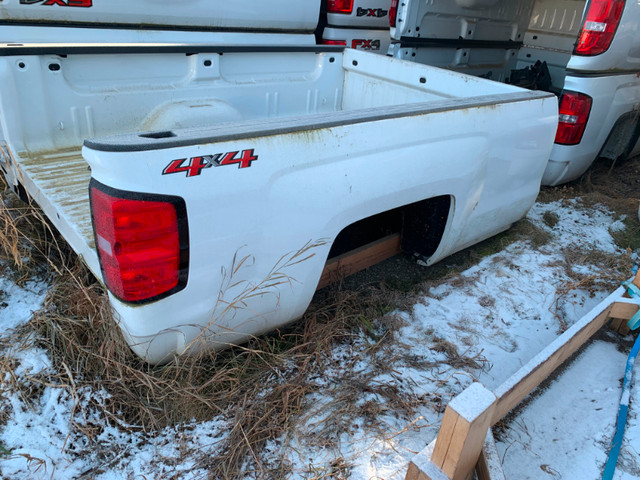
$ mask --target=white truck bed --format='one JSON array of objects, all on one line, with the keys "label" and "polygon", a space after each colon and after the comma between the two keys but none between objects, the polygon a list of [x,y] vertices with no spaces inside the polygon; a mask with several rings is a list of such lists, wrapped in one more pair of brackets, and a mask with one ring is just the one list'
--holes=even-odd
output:
[{"label": "white truck bed", "polygon": [[[365,218],[434,197],[452,199],[442,238],[426,260],[432,262],[505,229],[524,215],[536,197],[558,120],[555,96],[368,53],[327,48],[263,48],[169,45],[33,45],[0,47],[0,104],[5,150],[9,152],[0,163],[11,183],[24,187],[100,279],[101,271],[92,231],[88,195],[89,178],[117,191],[181,197],[188,213],[189,257],[188,279],[178,292],[151,303],[133,305],[111,295],[111,300],[133,350],[153,363],[189,349],[193,339],[204,338],[208,347],[221,348],[301,317],[315,290],[333,242],[342,230]],[[252,286],[267,278],[274,265],[309,242],[317,244],[312,257],[286,272],[297,281],[268,295],[260,295],[244,302],[246,308],[220,314],[220,298],[235,298],[241,294],[226,275],[240,251],[251,255],[254,261],[238,272],[235,281]],[[250,149],[258,158],[247,168],[224,167],[204,170],[196,175],[163,174],[177,159]]]}]

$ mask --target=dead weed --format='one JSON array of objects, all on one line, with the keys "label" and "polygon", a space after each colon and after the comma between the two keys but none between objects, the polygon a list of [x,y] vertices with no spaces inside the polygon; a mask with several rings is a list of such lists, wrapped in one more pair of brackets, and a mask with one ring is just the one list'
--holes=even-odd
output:
[{"label": "dead weed", "polygon": [[[47,349],[54,367],[50,371],[22,381],[4,382],[10,388],[23,391],[25,398],[37,398],[39,390],[49,385],[64,389],[75,401],[71,419],[73,427],[91,442],[101,434],[104,425],[79,419],[92,417],[81,409],[101,412],[104,419],[123,430],[153,432],[170,425],[216,417],[227,421],[229,432],[213,456],[200,453],[199,466],[208,469],[211,478],[235,478],[253,471],[260,477],[281,477],[289,467],[284,458],[274,463],[266,463],[261,454],[267,442],[285,436],[305,407],[309,395],[318,389],[317,378],[332,366],[331,348],[337,343],[349,344],[363,335],[369,339],[360,354],[372,357],[392,339],[397,317],[388,314],[386,322],[377,321],[405,300],[405,296],[384,287],[369,287],[353,292],[330,287],[319,294],[302,321],[272,334],[253,339],[248,344],[221,352],[204,352],[180,357],[165,365],[149,366],[132,353],[117,327],[105,290],[76,256],[65,248],[37,208],[29,205],[15,205],[6,197],[0,212],[2,234],[0,246],[4,255],[18,267],[27,270],[36,256],[47,258],[55,277],[44,306],[27,325],[20,327],[12,341]],[[345,419],[352,413],[350,400],[365,391],[374,392],[395,408],[408,414],[413,408],[393,386],[368,384],[374,376],[357,380],[345,377],[344,410],[337,410],[335,417]],[[4,376],[16,368],[8,359],[2,359],[0,371]],[[337,466],[333,475],[338,478],[345,474],[344,466]],[[360,413],[376,414],[364,405]],[[335,423],[332,428],[344,428]],[[390,369],[388,364],[378,368]]]}]

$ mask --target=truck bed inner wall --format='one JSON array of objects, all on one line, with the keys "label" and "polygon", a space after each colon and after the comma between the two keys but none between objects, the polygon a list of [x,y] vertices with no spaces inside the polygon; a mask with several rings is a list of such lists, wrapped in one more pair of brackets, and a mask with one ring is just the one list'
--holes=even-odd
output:
[{"label": "truck bed inner wall", "polygon": [[[395,55],[419,62],[483,76],[498,81],[507,81],[512,69],[520,69],[533,65],[537,61],[546,61],[551,72],[554,86],[562,89],[567,66],[580,30],[585,0],[499,0],[485,5],[479,1],[470,8],[462,8],[459,3],[446,0],[435,0],[431,2],[421,2],[410,0],[402,22],[392,32],[394,38],[400,45],[412,38],[416,41],[437,39],[442,41],[439,47],[401,48]],[[521,42],[522,46],[510,49],[499,46],[500,42]],[[496,48],[483,48],[473,42],[496,42]],[[447,39],[456,42],[456,47],[447,47]],[[463,44],[468,41],[468,48]]]},{"label": "truck bed inner wall", "polygon": [[52,152],[80,147],[85,139],[132,132],[186,128],[264,118],[296,116],[453,98],[460,98],[517,91],[509,87],[434,70],[432,76],[416,75],[410,66],[397,62],[377,62],[375,58],[343,60],[342,53],[261,53],[205,54],[70,55],[65,58],[56,55],[3,57],[0,67],[3,88],[0,97],[12,112],[39,112],[14,120],[3,128],[17,152]]}]

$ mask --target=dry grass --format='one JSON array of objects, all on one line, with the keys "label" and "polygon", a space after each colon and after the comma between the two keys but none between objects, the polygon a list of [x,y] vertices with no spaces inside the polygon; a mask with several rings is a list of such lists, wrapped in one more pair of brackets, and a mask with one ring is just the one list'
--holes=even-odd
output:
[{"label": "dry grass", "polygon": [[[337,342],[347,342],[362,330],[369,330],[362,322],[363,311],[378,312],[381,297],[337,291],[331,294],[334,300],[331,304],[325,299],[311,308],[304,320],[289,328],[251,341],[244,346],[230,349],[220,353],[211,352],[181,357],[166,365],[153,367],[142,362],[129,350],[112,318],[108,302],[101,287],[79,263],[69,274],[61,277],[54,285],[45,306],[25,329],[36,329],[38,346],[46,348],[52,356],[57,375],[44,381],[65,386],[74,398],[82,388],[103,389],[109,394],[107,400],[96,400],[90,407],[103,412],[105,416],[120,427],[150,431],[192,420],[206,420],[219,415],[227,419],[231,429],[216,457],[201,459],[200,466],[209,469],[212,478],[235,478],[253,469],[261,476],[280,476],[287,464],[264,465],[259,454],[268,440],[279,438],[291,428],[291,424],[300,413],[308,395],[317,389],[315,378],[324,371],[330,361],[330,349]],[[76,428],[91,439],[101,432],[101,425],[76,424]]]},{"label": "dry grass", "polygon": [[[180,357],[163,366],[149,366],[131,352],[117,327],[104,289],[74,254],[65,249],[36,207],[16,203],[8,196],[0,213],[2,229],[0,247],[5,257],[26,275],[35,274],[31,266],[47,257],[53,284],[42,309],[12,337],[13,348],[36,346],[46,349],[51,357],[55,373],[40,374],[21,384],[16,378],[6,387],[24,391],[23,397],[36,399],[46,384],[65,389],[76,402],[71,417],[74,429],[92,442],[104,429],[103,421],[89,421],[88,411],[98,411],[111,424],[126,430],[157,431],[166,426],[216,417],[227,420],[230,430],[214,456],[201,455],[198,464],[209,471],[210,478],[236,478],[252,471],[259,477],[281,478],[289,467],[284,459],[266,464],[261,453],[267,441],[282,438],[298,420],[310,393],[317,390],[317,378],[334,365],[330,351],[336,343],[348,344],[364,335],[372,340],[361,354],[372,356],[391,339],[390,326],[375,320],[393,309],[404,296],[381,287],[370,287],[356,292],[325,288],[302,320],[287,328],[219,353],[207,352]],[[339,432],[348,427],[347,420],[353,412],[350,400],[365,391],[375,391],[395,408],[408,414],[417,404],[405,400],[396,387],[368,385],[375,374],[360,378],[346,378],[336,406],[335,420],[326,425],[327,431]],[[246,295],[258,294],[260,289],[289,281],[277,267],[272,276]],[[15,365],[5,357],[0,364],[0,375],[13,375]],[[105,391],[107,395],[92,395],[88,404],[79,400],[87,389],[94,392]],[[244,298],[235,298],[221,309],[240,308]],[[340,464],[334,471],[335,478],[341,478],[348,466]],[[371,405],[361,407],[363,413],[376,417]],[[304,254],[288,258],[290,262],[304,261]],[[0,415],[0,422],[8,415],[6,411]],[[379,364],[380,371],[391,367]]]},{"label": "dry grass", "polygon": [[60,241],[59,237],[46,220],[42,212],[31,203],[26,204],[18,199],[7,187],[2,176],[0,176],[0,259],[3,263],[14,265],[12,271],[18,274],[17,280],[25,279],[33,274],[60,273],[64,266],[69,250],[65,243]]},{"label": "dry grass", "polygon": [[[576,290],[585,290],[592,295],[597,291],[610,291],[618,287],[621,281],[631,275],[632,262],[631,252],[640,250],[640,226],[637,220],[638,206],[640,202],[640,157],[636,157],[614,165],[608,160],[597,161],[579,180],[558,188],[543,188],[538,199],[542,203],[572,199],[587,210],[603,205],[616,214],[624,223],[624,229],[610,232],[617,245],[626,251],[628,255],[611,255],[584,245],[575,245],[562,251],[564,259],[561,263],[565,273],[571,280],[559,288],[556,294],[553,312],[558,320],[562,331],[568,327],[563,319],[561,304],[566,301],[570,301],[570,293]],[[591,270],[598,274],[582,274],[579,267],[589,266]],[[544,220],[551,228],[556,221],[545,213]]]}]

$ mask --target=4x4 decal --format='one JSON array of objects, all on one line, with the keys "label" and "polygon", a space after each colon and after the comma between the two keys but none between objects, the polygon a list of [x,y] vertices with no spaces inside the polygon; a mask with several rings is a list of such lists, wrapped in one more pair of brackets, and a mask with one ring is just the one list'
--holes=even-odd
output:
[{"label": "4x4 decal", "polygon": [[376,17],[380,18],[385,16],[388,14],[388,10],[385,10],[381,8],[374,8],[374,9],[358,7],[356,13],[358,17],[366,16],[371,17]]},{"label": "4x4 decal", "polygon": [[186,172],[187,177],[199,176],[205,168],[217,167],[237,164],[239,169],[251,167],[252,162],[258,160],[258,156],[254,154],[254,149],[240,151],[193,157],[189,159],[186,158],[174,160],[163,170],[162,174],[166,175]]},{"label": "4x4 decal", "polygon": [[25,5],[34,5],[39,4],[45,6],[51,6],[56,5],[66,7],[78,7],[85,8],[92,7],[92,0],[20,0],[20,4]]},{"label": "4x4 decal", "polygon": [[381,40],[365,39],[352,39],[352,48],[355,49],[364,50],[379,51],[381,48]]}]

